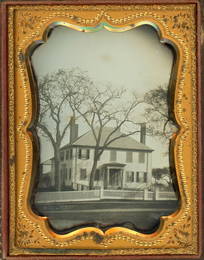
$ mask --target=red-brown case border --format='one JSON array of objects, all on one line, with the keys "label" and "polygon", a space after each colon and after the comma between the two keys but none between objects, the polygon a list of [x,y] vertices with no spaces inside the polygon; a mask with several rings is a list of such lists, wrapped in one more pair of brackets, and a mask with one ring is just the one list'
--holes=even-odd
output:
[{"label": "red-brown case border", "polygon": [[[83,259],[88,260],[98,259],[113,260],[122,259],[126,260],[137,259],[170,259],[174,260],[179,259],[204,259],[204,254],[203,250],[204,246],[204,226],[202,222],[204,221],[204,208],[203,203],[204,195],[202,191],[204,180],[203,172],[204,174],[204,156],[202,152],[204,145],[203,133],[202,128],[204,128],[204,101],[201,96],[204,96],[204,86],[201,87],[201,78],[202,80],[202,86],[204,81],[204,43],[201,47],[201,18],[203,27],[204,27],[204,1],[194,0],[128,0],[124,1],[120,0],[68,0],[64,1],[60,0],[56,1],[48,1],[50,0],[40,1],[36,0],[30,1],[20,1],[4,0],[1,3],[1,16],[0,14],[1,26],[0,42],[1,50],[1,65],[0,69],[1,75],[1,122],[0,127],[1,125],[1,151],[0,155],[1,163],[1,203],[2,225],[2,259],[17,260],[21,259],[34,260],[43,260],[54,259],[58,260],[62,259],[79,260]],[[197,11],[195,15],[197,16],[197,75],[198,95],[197,99],[198,103],[198,163],[199,177],[198,181],[199,185],[198,199],[199,215],[199,255],[149,255],[145,256],[140,255],[112,256],[89,256],[65,255],[67,256],[58,255],[48,256],[44,255],[9,256],[8,252],[9,238],[8,231],[9,223],[9,181],[8,177],[9,175],[8,168],[9,164],[8,157],[9,152],[8,147],[8,92],[8,62],[7,49],[8,45],[7,32],[8,34],[7,25],[7,7],[10,5],[31,5],[35,4],[42,5],[54,5],[58,4],[63,5],[63,4],[78,5],[87,4],[85,5],[106,4],[124,5],[133,4],[192,4],[197,4]],[[203,11],[203,16],[201,17],[201,11]]]}]

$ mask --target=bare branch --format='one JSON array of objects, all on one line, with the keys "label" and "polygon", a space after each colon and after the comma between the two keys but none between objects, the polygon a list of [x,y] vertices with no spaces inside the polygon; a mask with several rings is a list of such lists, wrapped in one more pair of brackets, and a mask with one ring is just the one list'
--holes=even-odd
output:
[{"label": "bare branch", "polygon": [[43,131],[50,140],[53,146],[55,146],[56,141],[54,139],[51,132],[50,132],[46,126],[38,122],[38,124],[37,124],[39,128]]}]

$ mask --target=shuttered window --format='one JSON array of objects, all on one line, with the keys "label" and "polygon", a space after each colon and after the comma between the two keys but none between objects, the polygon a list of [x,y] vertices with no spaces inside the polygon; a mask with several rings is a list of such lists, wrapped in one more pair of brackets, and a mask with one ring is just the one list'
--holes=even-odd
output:
[{"label": "shuttered window", "polygon": [[139,172],[136,172],[136,182],[139,182]]},{"label": "shuttered window", "polygon": [[78,152],[78,159],[89,159],[90,157],[90,150],[88,149],[79,149]]},{"label": "shuttered window", "polygon": [[88,148],[86,151],[86,159],[89,159],[90,157],[90,150]]},{"label": "shuttered window", "polygon": [[69,153],[70,159],[72,159],[73,155],[73,150],[71,148]]},{"label": "shuttered window", "polygon": [[126,154],[126,162],[127,162],[131,163],[133,160],[133,152],[129,151],[127,151]]},{"label": "shuttered window", "polygon": [[66,160],[70,159],[69,158],[69,150],[67,150],[66,153]]},{"label": "shuttered window", "polygon": [[147,172],[144,172],[144,182],[147,183]]},{"label": "shuttered window", "polygon": [[144,163],[145,161],[145,152],[139,152],[139,163]]},{"label": "shuttered window", "polygon": [[134,182],[134,172],[126,171],[126,182],[130,182],[128,183]]},{"label": "shuttered window", "polygon": [[87,169],[80,169],[80,180],[86,180],[87,175],[86,170]]},{"label": "shuttered window", "polygon": [[69,168],[69,180],[71,180],[72,174],[72,170],[73,169]]},{"label": "shuttered window", "polygon": [[116,150],[111,150],[110,153],[110,161],[116,161],[117,159],[117,154]]}]

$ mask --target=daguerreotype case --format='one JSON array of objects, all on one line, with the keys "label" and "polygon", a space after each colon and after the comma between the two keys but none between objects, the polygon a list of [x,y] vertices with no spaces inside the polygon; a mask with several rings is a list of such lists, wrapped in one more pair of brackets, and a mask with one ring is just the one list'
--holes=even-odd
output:
[{"label": "daguerreotype case", "polygon": [[153,259],[200,258],[202,253],[201,198],[201,102],[200,75],[200,13],[199,2],[195,0],[168,1],[164,0],[148,1],[127,1],[123,4],[117,0],[73,1],[2,1],[1,6],[1,39],[2,141],[2,216],[3,259],[94,259],[98,257],[102,259]]}]

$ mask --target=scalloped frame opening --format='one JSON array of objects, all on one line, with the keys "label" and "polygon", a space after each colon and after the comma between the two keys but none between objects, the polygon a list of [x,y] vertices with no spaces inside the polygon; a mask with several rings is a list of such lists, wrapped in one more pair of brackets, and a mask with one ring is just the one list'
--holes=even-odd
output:
[{"label": "scalloped frame opening", "polygon": [[[39,165],[39,141],[36,132],[36,128],[38,117],[39,110],[38,93],[37,87],[36,78],[34,71],[31,60],[31,56],[38,47],[48,41],[49,37],[52,32],[56,27],[61,26],[71,28],[78,31],[85,32],[98,32],[104,28],[109,31],[116,32],[124,32],[140,26],[147,25],[153,27],[159,37],[161,43],[166,45],[172,49],[173,55],[173,62],[169,85],[167,89],[171,88],[170,95],[170,103],[169,108],[170,114],[170,118],[176,126],[178,130],[173,136],[170,141],[170,153],[169,151],[170,159],[170,163],[171,171],[176,174],[174,158],[173,153],[175,140],[179,132],[179,124],[176,118],[172,108],[174,103],[174,98],[175,88],[174,79],[177,74],[177,70],[179,55],[179,50],[175,44],[170,40],[162,36],[162,32],[157,24],[147,21],[143,21],[138,23],[132,24],[128,26],[119,28],[118,27],[114,27],[106,23],[101,23],[95,27],[84,27],[78,26],[64,22],[55,22],[49,25],[44,32],[42,40],[36,41],[27,48],[26,55],[27,68],[30,80],[31,90],[32,88],[33,106],[33,113],[32,120],[29,125],[27,129],[31,134],[33,139],[33,152],[34,150],[33,162],[32,179],[30,185],[30,193],[27,201],[29,205],[31,211],[33,211],[34,215],[38,215],[42,221],[45,221],[45,224],[50,233],[55,233],[62,237],[73,234],[78,230],[82,230],[86,231],[86,227],[97,229],[97,233],[101,235],[106,233],[106,234],[114,232],[115,227],[120,227],[123,231],[127,230],[126,228],[116,225],[105,227],[105,229],[98,228],[86,224],[80,227],[70,228],[61,232],[53,227],[49,222],[49,218],[45,216],[40,216],[38,210],[34,206],[34,197],[37,181],[38,181],[37,172]],[[160,220],[160,224],[156,225],[153,229],[145,233],[143,231],[136,228],[134,231],[127,228],[132,233],[136,233],[142,236],[154,236],[154,234],[160,232],[164,227],[164,223],[166,218],[175,216],[180,210],[180,203],[183,203],[180,200],[179,190],[176,179],[175,188],[178,194],[179,206],[175,212],[168,216],[162,216]]]}]

